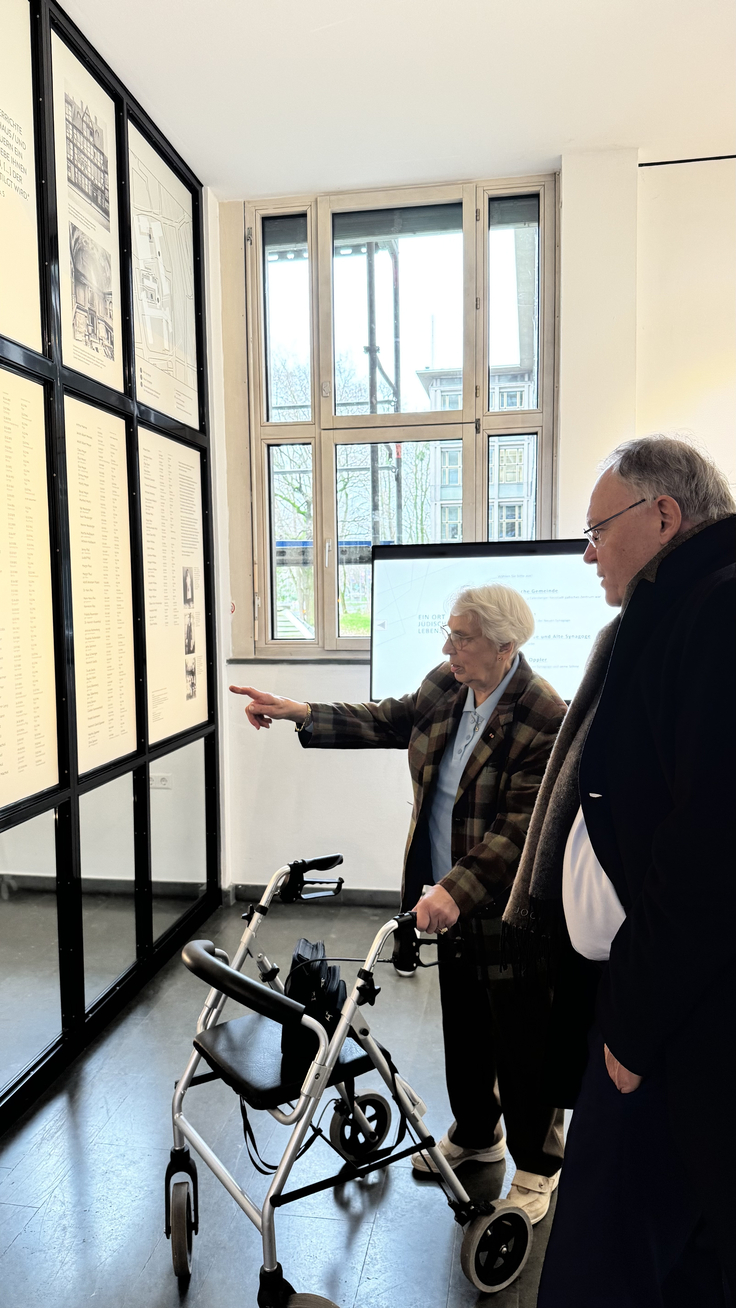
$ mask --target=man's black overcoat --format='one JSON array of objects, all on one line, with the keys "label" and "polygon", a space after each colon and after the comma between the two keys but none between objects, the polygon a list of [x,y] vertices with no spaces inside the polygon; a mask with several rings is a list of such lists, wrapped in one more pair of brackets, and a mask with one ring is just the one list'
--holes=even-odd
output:
[{"label": "man's black overcoat", "polygon": [[621,619],[599,706],[585,745],[580,768],[580,796],[594,852],[612,880],[627,916],[615,939],[598,996],[598,1019],[606,1044],[625,1067],[644,1076],[664,1060],[676,1139],[710,1224],[719,1231],[725,1258],[733,1264],[736,1244],[733,1222],[736,1209],[736,839],[736,587],[734,561],[736,518],[731,515],[685,540],[661,561],[653,581],[640,580]]}]

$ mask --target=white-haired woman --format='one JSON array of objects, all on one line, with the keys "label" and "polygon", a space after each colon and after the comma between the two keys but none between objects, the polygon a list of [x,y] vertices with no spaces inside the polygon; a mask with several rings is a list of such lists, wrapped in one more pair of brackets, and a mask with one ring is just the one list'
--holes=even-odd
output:
[{"label": "white-haired woman", "polygon": [[[516,873],[534,802],[566,706],[551,686],[533,672],[520,650],[534,632],[534,618],[524,598],[508,586],[488,585],[461,590],[451,606],[443,650],[448,660],[432,670],[415,693],[365,704],[307,704],[247,687],[229,687],[252,698],[245,713],[256,730],[282,719],[296,723],[301,745],[311,748],[406,748],[415,794],[405,858],[401,905],[416,909],[419,929],[440,931],[439,964],[447,1086],[455,1121],[438,1145],[454,1168],[466,1161],[500,1162],[507,1146],[499,1118],[504,1115],[509,1148],[517,1168],[510,1198],[526,1208],[533,1223],[545,1216],[562,1164],[562,1112],[544,1103],[538,1093],[548,992],[519,992],[498,964],[500,919]],[[427,1171],[428,1164],[420,1153],[412,1159],[416,1170]]]}]

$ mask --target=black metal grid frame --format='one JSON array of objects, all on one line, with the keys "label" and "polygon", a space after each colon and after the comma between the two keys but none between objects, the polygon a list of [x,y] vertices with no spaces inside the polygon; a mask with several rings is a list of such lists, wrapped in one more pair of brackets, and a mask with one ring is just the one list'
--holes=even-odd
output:
[{"label": "black metal grid frame", "polygon": [[[209,445],[204,280],[203,196],[201,184],[128,91],[54,0],[30,0],[42,349],[40,353],[0,336],[0,366],[44,387],[51,558],[59,784],[0,810],[0,832],[54,809],[61,1023],[61,1035],[37,1055],[16,1079],[0,1090],[0,1132],[17,1119],[189,937],[192,931],[220,904],[219,873],[220,842],[211,459]],[[135,665],[137,741],[135,752],[78,777],[77,760],[73,630],[64,427],[64,396],[87,402],[125,420],[126,431]],[[115,104],[122,324],[123,392],[119,392],[62,364],[59,247],[56,201],[51,50],[51,31],[59,35]],[[138,453],[139,424],[199,451],[201,463],[208,721],[151,746],[148,738],[143,561]],[[128,167],[128,122],[132,122],[192,194],[195,307],[200,425],[193,429],[136,401]],[[85,1009],[79,814],[79,796],[126,773],[132,773],[134,810],[136,960],[92,1005]],[[157,941],[153,939],[149,778],[151,763],[200,738],[205,744],[206,890]]]}]

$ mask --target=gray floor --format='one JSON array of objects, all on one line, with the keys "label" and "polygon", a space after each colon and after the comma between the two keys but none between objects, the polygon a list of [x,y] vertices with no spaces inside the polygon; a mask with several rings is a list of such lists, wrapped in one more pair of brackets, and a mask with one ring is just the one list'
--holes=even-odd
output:
[{"label": "gray floor", "polygon": [[[0,1146],[0,1299],[11,1306],[73,1308],[92,1302],[104,1308],[255,1308],[261,1255],[257,1233],[205,1166],[200,1163],[201,1225],[195,1244],[194,1275],[183,1297],[171,1270],[170,1247],[163,1234],[163,1177],[170,1146],[169,1106],[174,1081],[184,1068],[205,989],[175,958]],[[531,1258],[518,1282],[490,1299],[478,1295],[459,1270],[459,1230],[437,1186],[415,1178],[407,1161],[367,1178],[298,1202],[278,1213],[276,1227],[280,1262],[298,1290],[326,1295],[343,1308],[460,1308],[485,1303],[500,1308],[533,1308],[550,1217],[536,1227]],[[427,1123],[437,1136],[449,1125],[443,1073],[436,970],[402,981],[389,966],[378,968],[383,991],[370,1015],[376,1036],[391,1050],[398,1068],[428,1103]],[[329,954],[364,954],[377,927],[388,916],[386,909],[275,905],[258,941],[271,957],[286,966],[298,936],[325,940]],[[253,1171],[245,1151],[236,1096],[219,1082],[194,1089],[186,1102],[189,1115],[254,1199],[262,1198],[268,1182]],[[511,1179],[503,1166],[467,1165],[461,1177],[473,1195],[495,1198]],[[242,929],[239,906],[219,911],[201,932],[232,953]],[[319,1140],[292,1173],[296,1185],[335,1172],[335,1155]],[[252,1115],[263,1157],[277,1161],[288,1132],[265,1113]],[[381,1084],[376,1076],[363,1078],[361,1086]],[[352,964],[341,965],[349,978]]]}]

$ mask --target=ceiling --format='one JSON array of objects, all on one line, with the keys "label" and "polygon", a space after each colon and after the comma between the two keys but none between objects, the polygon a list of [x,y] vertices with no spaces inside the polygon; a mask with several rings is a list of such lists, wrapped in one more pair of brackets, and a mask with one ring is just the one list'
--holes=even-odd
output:
[{"label": "ceiling", "polygon": [[735,152],[734,57],[736,53],[736,9],[731,0],[518,0],[503,5],[493,0],[167,0],[62,0],[63,6],[202,180],[222,199],[525,174],[557,168],[562,152],[622,147],[639,147],[642,160],[691,157]]}]

